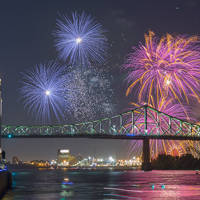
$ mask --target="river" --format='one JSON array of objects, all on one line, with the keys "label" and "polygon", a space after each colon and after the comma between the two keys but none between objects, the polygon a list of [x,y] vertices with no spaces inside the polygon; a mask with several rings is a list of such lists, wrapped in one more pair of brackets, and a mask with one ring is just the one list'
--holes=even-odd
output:
[{"label": "river", "polygon": [[12,170],[13,182],[13,189],[7,192],[3,198],[3,200],[94,200],[98,199],[105,200],[131,199],[136,200],[149,200],[153,199],[158,200],[200,200],[200,175],[195,174],[195,171],[152,171],[148,172],[138,171],[124,171],[102,170],[94,170],[70,171],[62,169],[58,170],[42,169],[28,169],[24,170]]}]

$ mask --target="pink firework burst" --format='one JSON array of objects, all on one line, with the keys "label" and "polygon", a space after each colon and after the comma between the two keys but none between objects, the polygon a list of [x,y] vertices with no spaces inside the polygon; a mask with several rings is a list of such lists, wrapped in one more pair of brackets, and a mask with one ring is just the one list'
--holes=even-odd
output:
[{"label": "pink firework burst", "polygon": [[160,98],[165,98],[168,96],[175,98],[181,103],[184,99],[188,104],[190,95],[194,97],[200,102],[200,95],[199,91],[200,85],[200,51],[199,38],[196,36],[187,37],[189,36],[174,36],[167,34],[160,39],[155,37],[155,34],[149,30],[149,34],[145,34],[145,44],[140,44],[139,47],[133,47],[133,51],[129,55],[123,67],[130,71],[127,78],[129,85],[126,94],[128,97],[133,88],[137,91],[138,97],[139,102],[144,101],[150,103],[152,95],[158,103]]},{"label": "pink firework burst", "polygon": [[[164,135],[170,133],[175,134],[179,128],[176,121],[174,120],[169,121],[168,115],[179,119],[186,120],[194,121],[194,118],[192,116],[191,111],[189,106],[184,106],[184,108],[182,104],[174,104],[174,101],[171,97],[170,99],[162,98],[159,101],[157,105],[152,97],[148,105],[153,108],[153,109],[148,109],[147,114],[147,132],[145,132],[145,128],[144,109],[139,109],[137,114],[135,124],[133,128],[131,128],[131,119],[127,122],[127,127],[130,127],[131,133],[135,135],[145,134],[150,135]],[[181,148],[181,152],[186,153],[186,149],[189,145],[189,143],[181,141],[169,140],[162,140],[150,140],[150,144],[151,156],[153,158],[157,157],[161,153],[169,154],[170,148],[175,146]],[[131,142],[129,153],[136,152],[140,154],[142,153],[142,141]],[[137,108],[140,108],[141,106],[132,102],[131,105]],[[155,109],[166,114],[158,114],[154,109]],[[188,127],[183,124],[183,129],[188,129]],[[169,124],[171,124],[171,129],[169,129]]]}]

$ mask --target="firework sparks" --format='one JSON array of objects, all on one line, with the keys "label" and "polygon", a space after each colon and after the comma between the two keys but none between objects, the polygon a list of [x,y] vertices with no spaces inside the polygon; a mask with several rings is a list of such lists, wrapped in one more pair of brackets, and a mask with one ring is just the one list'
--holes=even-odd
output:
[{"label": "firework sparks", "polygon": [[179,156],[179,157],[187,152],[185,151],[183,151],[183,142],[180,142],[180,144],[172,143],[174,144],[169,144],[168,153],[169,155],[174,156]]},{"label": "firework sparks", "polygon": [[[153,98],[151,98],[150,106],[155,109],[168,115],[184,120],[188,119],[189,116],[191,121],[193,118],[191,115],[189,106],[185,106],[183,112],[183,105],[181,104],[174,104],[174,100],[172,98],[167,100],[164,98],[159,101],[158,106],[155,102]],[[148,109],[147,115],[148,113],[148,121],[147,130],[146,134],[155,135],[163,134],[161,133],[164,131],[169,131],[168,118],[167,116],[162,115],[158,118],[157,112],[152,111]],[[182,149],[180,150],[185,153],[186,149],[187,143],[183,142],[179,142],[171,140],[150,140],[151,157],[156,158],[159,154],[163,153],[168,154],[171,147],[178,146]],[[140,131],[145,129],[144,128],[144,112],[142,115],[142,111],[138,113],[137,121],[137,125],[134,126],[134,130],[131,131],[134,132],[134,135],[141,134]],[[131,151],[138,152],[138,149],[142,149],[142,142],[137,141],[139,142],[131,144]],[[172,120],[171,125],[171,130],[173,133],[173,129],[176,129],[176,125]],[[140,105],[134,103],[130,103],[135,107],[140,107]],[[157,121],[158,119],[160,125],[158,127],[157,125]],[[141,150],[140,153],[141,155]]]},{"label": "firework sparks", "polygon": [[67,88],[74,92],[70,102],[71,106],[71,109],[76,120],[81,121],[85,121],[102,118],[107,116],[113,114],[114,108],[115,107],[112,101],[113,91],[111,87],[111,77],[106,73],[98,68],[99,67],[91,66],[89,67],[85,67],[81,69],[73,68],[69,74],[68,72],[68,77]]},{"label": "firework sparks", "polygon": [[46,65],[40,64],[22,74],[22,82],[23,86],[20,88],[21,98],[24,104],[25,109],[35,117],[37,121],[49,122],[54,116],[58,121],[63,115],[63,108],[65,104],[63,96],[65,92],[64,88],[65,80],[63,77],[64,73],[64,68],[62,68],[55,63],[51,62]]},{"label": "firework sparks", "polygon": [[96,63],[100,63],[104,62],[105,57],[107,48],[107,40],[105,36],[105,32],[100,24],[95,21],[90,15],[86,15],[83,11],[80,15],[75,11],[72,15],[72,18],[68,18],[67,16],[63,16],[62,19],[57,20],[57,29],[55,33],[56,41],[55,45],[59,53],[60,58],[65,61],[69,61],[70,64],[79,65],[89,64],[89,62]]},{"label": "firework sparks", "polygon": [[172,35],[168,34],[160,39],[156,38],[154,33],[150,31],[148,35],[145,35],[145,45],[140,44],[139,48],[133,48],[135,52],[131,52],[124,67],[130,70],[128,77],[128,81],[130,84],[127,90],[126,96],[127,94],[128,96],[133,88],[138,89],[138,98],[139,102],[144,101],[149,103],[151,100],[151,96],[157,99],[158,103],[160,98],[165,98],[170,96],[178,100],[180,104],[185,99],[189,104],[189,95],[193,96],[199,101],[200,101],[198,89],[200,85],[200,54],[199,39],[196,35],[191,37],[181,36],[173,37]]},{"label": "firework sparks", "polygon": [[200,142],[198,141],[187,141],[187,148],[188,152],[189,152],[196,158],[200,159]]}]

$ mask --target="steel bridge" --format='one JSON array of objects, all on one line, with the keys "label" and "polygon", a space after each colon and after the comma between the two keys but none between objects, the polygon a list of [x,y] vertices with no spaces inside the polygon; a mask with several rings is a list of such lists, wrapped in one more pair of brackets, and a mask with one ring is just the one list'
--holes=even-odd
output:
[{"label": "steel bridge", "polygon": [[135,109],[115,116],[94,121],[68,125],[44,126],[24,126],[2,125],[2,138],[44,138],[66,137],[93,138],[120,139],[143,140],[143,159],[144,165],[148,168],[150,161],[149,139],[191,140],[200,140],[200,127],[199,125],[187,122],[168,115],[157,110],[147,105],[143,106]]}]

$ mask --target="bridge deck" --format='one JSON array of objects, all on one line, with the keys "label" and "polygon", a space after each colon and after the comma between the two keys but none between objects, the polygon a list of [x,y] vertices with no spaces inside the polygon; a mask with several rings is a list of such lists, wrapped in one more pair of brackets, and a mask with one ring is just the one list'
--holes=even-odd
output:
[{"label": "bridge deck", "polygon": [[[140,136],[120,135],[109,135],[95,134],[91,135],[87,134],[78,134],[74,135],[64,134],[66,135],[60,134],[56,134],[58,135],[27,135],[13,136],[13,138],[81,138],[98,139],[114,139],[131,140],[142,140],[146,138],[153,139],[171,140],[197,140],[195,141],[200,140],[200,137],[188,136],[162,136],[156,135],[146,136],[138,135]],[[1,137],[4,138],[8,139],[8,137],[6,136]]]}]

